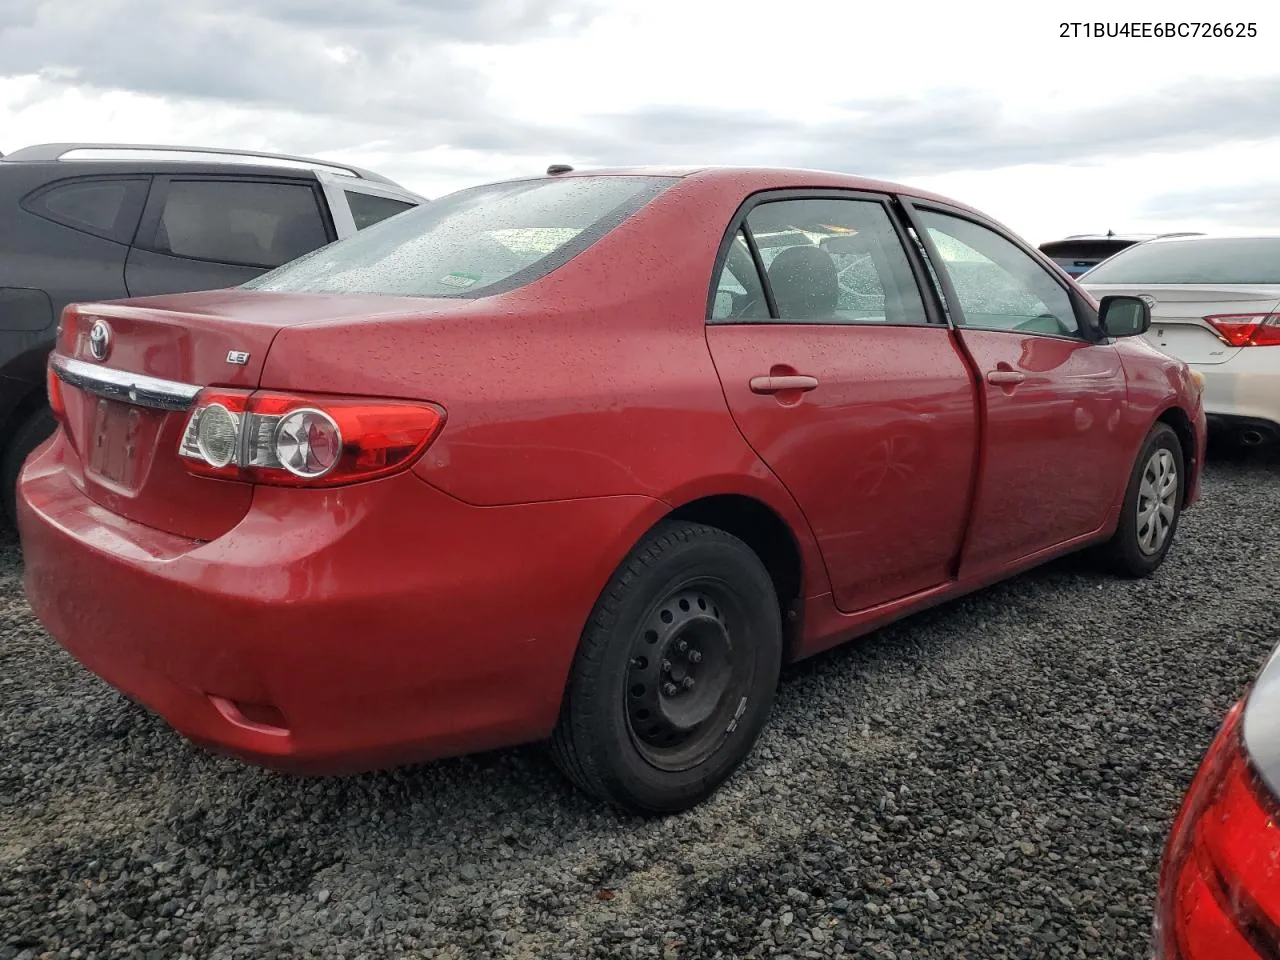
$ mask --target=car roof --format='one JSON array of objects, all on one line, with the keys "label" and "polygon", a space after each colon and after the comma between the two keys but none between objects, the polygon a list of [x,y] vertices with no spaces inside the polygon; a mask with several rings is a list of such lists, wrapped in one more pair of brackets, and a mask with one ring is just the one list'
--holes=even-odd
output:
[{"label": "car roof", "polygon": [[1069,235],[1056,242],[1077,241],[1105,241],[1132,242],[1155,238],[1157,234],[1118,234],[1110,232],[1103,234],[1098,233],[1092,234],[1077,234]]},{"label": "car roof", "polygon": [[1069,235],[1058,240],[1046,241],[1053,244],[1067,244],[1075,242],[1090,243],[1106,242],[1131,244],[1169,238],[1200,236],[1205,235],[1198,232],[1178,232],[1159,234],[1116,234],[1110,232],[1106,234],[1081,234]]},{"label": "car roof", "polygon": [[322,173],[404,189],[399,184],[380,174],[349,164],[309,157],[227,148],[153,144],[63,142],[32,145],[0,156],[0,164],[57,164],[78,172],[91,171],[111,173],[136,172],[170,173],[175,172],[251,172],[284,176],[313,176]]},{"label": "car roof", "polygon": [[924,200],[932,200],[995,222],[989,215],[951,198],[895,182],[830,171],[804,168],[702,165],[698,166],[645,166],[592,168],[518,179],[556,179],[597,176],[644,176],[684,178],[738,185],[746,193],[779,189],[837,189],[898,194]]},{"label": "car roof", "polygon": [[1280,232],[1273,233],[1237,234],[1191,234],[1169,235],[1156,238],[1148,242],[1161,244],[1170,243],[1177,243],[1191,241],[1212,242],[1230,240],[1276,240],[1280,239]]}]

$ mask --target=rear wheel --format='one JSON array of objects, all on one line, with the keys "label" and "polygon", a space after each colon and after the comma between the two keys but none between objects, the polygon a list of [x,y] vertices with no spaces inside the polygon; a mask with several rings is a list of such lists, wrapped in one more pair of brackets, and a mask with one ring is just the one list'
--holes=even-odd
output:
[{"label": "rear wheel", "polygon": [[636,548],[616,572],[593,610],[575,659],[561,715],[550,746],[558,766],[582,789],[629,811],[648,814],[677,812],[693,806],[714,792],[748,755],[770,713],[782,656],[782,625],[774,586],[762,562],[745,543],[718,529],[691,522],[663,525]]},{"label": "rear wheel", "polygon": [[1150,576],[1162,564],[1173,541],[1179,521],[1185,486],[1183,450],[1177,434],[1167,424],[1159,423],[1148,435],[1130,478],[1117,531],[1103,549],[1104,558],[1112,569],[1123,576],[1136,577]]},{"label": "rear wheel", "polygon": [[3,485],[3,504],[6,517],[11,524],[16,523],[16,487],[23,465],[30,454],[55,431],[57,423],[50,408],[43,404],[18,426],[13,433],[0,464],[0,481]]}]

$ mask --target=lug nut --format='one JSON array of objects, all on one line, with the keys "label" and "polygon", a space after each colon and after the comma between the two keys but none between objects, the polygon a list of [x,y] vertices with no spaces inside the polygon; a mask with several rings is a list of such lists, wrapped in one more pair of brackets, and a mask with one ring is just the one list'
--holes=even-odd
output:
[{"label": "lug nut", "polygon": [[666,683],[663,688],[664,693],[668,696],[675,696],[679,691],[677,687],[674,683]]},{"label": "lug nut", "polygon": [[694,685],[694,681],[693,677],[686,676],[682,682],[684,689],[691,689]]},{"label": "lug nut", "polygon": [[677,651],[681,653],[685,653],[688,648],[687,640],[682,639],[678,639],[675,644]]},{"label": "lug nut", "polygon": [[663,659],[661,666],[663,672],[670,673],[672,669],[672,662],[668,659]]},{"label": "lug nut", "polygon": [[688,658],[690,662],[695,664],[700,663],[702,659],[702,655],[700,651],[696,649],[691,649],[688,654]]}]

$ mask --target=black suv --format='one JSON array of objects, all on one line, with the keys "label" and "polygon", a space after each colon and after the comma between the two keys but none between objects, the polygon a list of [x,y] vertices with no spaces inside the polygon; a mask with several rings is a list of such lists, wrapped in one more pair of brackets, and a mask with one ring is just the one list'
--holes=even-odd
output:
[{"label": "black suv", "polygon": [[313,159],[210,148],[97,144],[46,144],[0,156],[0,498],[12,519],[15,482],[26,457],[55,427],[45,393],[46,364],[62,309],[69,303],[146,296],[235,286],[301,255],[425,201],[386,178],[355,167]]}]

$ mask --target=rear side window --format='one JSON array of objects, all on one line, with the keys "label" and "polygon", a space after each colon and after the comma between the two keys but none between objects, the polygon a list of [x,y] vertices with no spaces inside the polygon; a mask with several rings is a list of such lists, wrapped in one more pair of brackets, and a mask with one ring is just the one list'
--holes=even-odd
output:
[{"label": "rear side window", "polygon": [[1280,284],[1280,237],[1159,241],[1141,244],[1128,248],[1086,274],[1084,282],[1092,284]]},{"label": "rear side window", "polygon": [[362,230],[392,216],[412,208],[415,204],[403,201],[360,192],[344,191],[357,231]]},{"label": "rear side window", "polygon": [[315,192],[309,185],[259,181],[173,180],[169,183],[154,242],[156,251],[186,258],[258,267],[277,267],[329,242]]},{"label": "rear side window", "polygon": [[463,190],[384,221],[323,249],[311,256],[245,284],[246,288],[270,291],[449,297],[485,296],[514,289],[546,275],[593,244],[672,183],[674,178],[635,176],[597,176],[498,183]]},{"label": "rear side window", "polygon": [[130,243],[136,229],[147,194],[148,180],[144,178],[126,179],[98,179],[65,181],[44,189],[28,198],[23,205],[29,212],[82,232],[121,243]]},{"label": "rear side window", "polygon": [[922,324],[928,322],[919,289],[897,233],[883,205],[873,200],[827,198],[768,200],[751,209],[745,223],[757,247],[779,320],[792,322]]}]

